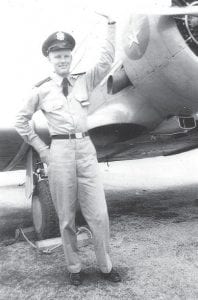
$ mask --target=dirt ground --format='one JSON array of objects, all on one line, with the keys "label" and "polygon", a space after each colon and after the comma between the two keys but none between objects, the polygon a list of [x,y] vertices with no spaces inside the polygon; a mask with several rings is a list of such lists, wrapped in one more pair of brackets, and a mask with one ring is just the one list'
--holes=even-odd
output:
[{"label": "dirt ground", "polygon": [[[64,256],[61,247],[49,255],[40,254],[24,241],[6,247],[2,242],[0,246],[0,300],[27,299],[85,299],[89,300],[108,299],[139,299],[143,300],[154,299],[198,299],[198,232],[197,228],[198,218],[198,202],[197,171],[198,163],[196,159],[198,154],[197,150],[190,153],[168,158],[147,159],[140,162],[136,161],[110,164],[110,168],[105,165],[101,165],[110,217],[111,237],[111,249],[113,262],[122,277],[122,282],[118,284],[108,283],[101,279],[96,265],[92,244],[79,249],[83,264],[84,282],[81,287],[74,287],[69,284],[64,262]],[[5,176],[2,179],[0,189],[0,236],[1,242],[13,237],[15,228],[19,225],[26,227],[31,225],[31,217],[30,204],[24,199],[24,187],[17,185],[23,183],[24,177],[23,173],[17,172],[9,176],[9,185]]]}]

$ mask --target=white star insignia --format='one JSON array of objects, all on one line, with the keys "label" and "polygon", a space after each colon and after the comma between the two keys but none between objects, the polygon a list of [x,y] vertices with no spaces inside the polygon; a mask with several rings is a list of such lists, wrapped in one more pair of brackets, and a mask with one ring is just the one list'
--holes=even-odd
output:
[{"label": "white star insignia", "polygon": [[129,44],[129,48],[131,48],[133,44],[134,43],[138,45],[139,45],[139,42],[137,37],[138,33],[136,32],[131,32],[128,36]]}]

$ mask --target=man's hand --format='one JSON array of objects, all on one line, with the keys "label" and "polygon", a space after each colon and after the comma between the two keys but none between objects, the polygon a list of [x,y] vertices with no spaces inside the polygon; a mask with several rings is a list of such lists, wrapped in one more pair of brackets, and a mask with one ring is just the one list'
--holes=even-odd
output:
[{"label": "man's hand", "polygon": [[49,157],[50,151],[48,147],[47,149],[45,149],[41,151],[40,152],[39,154],[42,162],[48,165],[49,165]]},{"label": "man's hand", "polygon": [[97,14],[107,19],[108,23],[111,24],[115,23],[116,22],[111,16],[97,12],[94,12]]}]

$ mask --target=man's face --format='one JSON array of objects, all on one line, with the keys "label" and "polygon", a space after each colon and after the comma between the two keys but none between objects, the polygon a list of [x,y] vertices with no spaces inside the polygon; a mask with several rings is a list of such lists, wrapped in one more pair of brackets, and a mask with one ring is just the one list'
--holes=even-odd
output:
[{"label": "man's face", "polygon": [[63,77],[68,75],[69,74],[70,66],[72,61],[72,57],[71,50],[61,49],[60,50],[52,51],[49,53],[48,57],[49,61],[52,65],[54,70],[54,72]]}]

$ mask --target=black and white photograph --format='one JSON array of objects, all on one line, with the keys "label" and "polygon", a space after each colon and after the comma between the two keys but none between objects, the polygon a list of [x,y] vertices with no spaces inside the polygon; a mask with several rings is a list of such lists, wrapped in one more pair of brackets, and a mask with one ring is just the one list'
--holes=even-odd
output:
[{"label": "black and white photograph", "polygon": [[198,299],[198,99],[198,0],[127,0],[121,1],[105,0],[3,0],[0,4],[1,67],[0,150],[0,300],[57,300],[61,299],[86,300],[194,300]]}]

